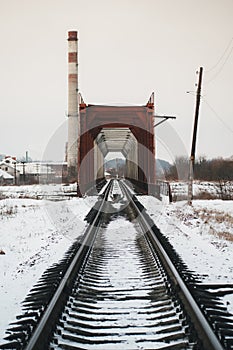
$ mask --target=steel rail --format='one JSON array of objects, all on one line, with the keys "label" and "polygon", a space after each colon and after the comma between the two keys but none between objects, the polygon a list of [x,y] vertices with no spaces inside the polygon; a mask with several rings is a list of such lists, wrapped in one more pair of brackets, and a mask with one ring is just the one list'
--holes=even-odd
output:
[{"label": "steel rail", "polygon": [[26,350],[43,350],[47,349],[49,341],[51,334],[51,330],[56,323],[59,315],[61,311],[61,306],[64,305],[65,301],[66,300],[74,278],[77,274],[82,265],[85,258],[90,251],[98,231],[100,227],[100,219],[101,213],[109,194],[112,185],[111,181],[106,189],[106,190],[98,212],[93,221],[88,227],[81,242],[81,245],[77,253],[71,263],[67,271],[61,281],[58,288],[50,302],[37,327],[31,337],[25,349]]},{"label": "steel rail", "polygon": [[132,203],[138,215],[137,217],[140,225],[149,241],[155,249],[162,263],[174,285],[176,291],[183,303],[192,321],[199,338],[202,342],[205,350],[224,350],[224,349],[199,307],[189,290],[180,276],[177,270],[166,252],[151,228],[151,226],[148,222],[143,214],[138,208],[133,199],[132,195],[126,185],[121,182],[121,186],[129,202]]}]

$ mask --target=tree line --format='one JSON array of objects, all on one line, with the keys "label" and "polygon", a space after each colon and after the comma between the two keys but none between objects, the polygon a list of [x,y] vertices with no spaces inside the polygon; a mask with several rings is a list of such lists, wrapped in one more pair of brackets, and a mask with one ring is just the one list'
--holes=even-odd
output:
[{"label": "tree line", "polygon": [[[220,158],[210,159],[210,160],[205,157],[200,157],[195,161],[194,172],[194,180],[213,181],[233,181],[233,159],[228,159]],[[187,180],[189,176],[189,159],[186,157],[177,157],[173,165],[165,170],[165,176],[166,180]]]}]

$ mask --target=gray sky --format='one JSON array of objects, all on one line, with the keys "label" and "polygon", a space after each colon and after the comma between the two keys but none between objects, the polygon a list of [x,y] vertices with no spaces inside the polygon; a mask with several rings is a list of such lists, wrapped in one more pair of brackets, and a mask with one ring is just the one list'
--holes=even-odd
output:
[{"label": "gray sky", "polygon": [[[40,158],[44,150],[57,130],[65,129],[67,103],[67,31],[72,30],[79,30],[79,87],[86,103],[145,104],[153,90],[156,97],[156,113],[173,115],[177,117],[176,121],[171,121],[167,131],[164,125],[157,128],[158,138],[157,146],[158,156],[166,158],[168,154],[179,152],[166,143],[172,135],[184,143],[183,148],[190,152],[195,100],[195,94],[185,91],[195,91],[197,79],[196,71],[200,66],[204,66],[203,87],[203,98],[201,103],[197,150],[197,155],[205,155],[209,158],[221,156],[228,157],[233,155],[233,95],[233,0],[74,0],[0,0],[0,39],[1,45],[0,68],[0,106],[1,126],[0,153],[22,156],[27,149],[33,158]],[[64,131],[60,139],[63,153],[63,142],[66,136]]]}]

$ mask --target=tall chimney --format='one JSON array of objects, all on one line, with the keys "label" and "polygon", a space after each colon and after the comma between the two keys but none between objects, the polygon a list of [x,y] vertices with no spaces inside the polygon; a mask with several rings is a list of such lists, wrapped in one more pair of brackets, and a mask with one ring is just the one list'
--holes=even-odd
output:
[{"label": "tall chimney", "polygon": [[69,31],[68,34],[68,147],[67,156],[68,176],[70,180],[77,180],[78,174],[78,148],[79,126],[79,114],[78,91],[78,66],[77,43],[78,40],[77,35],[77,31]]}]

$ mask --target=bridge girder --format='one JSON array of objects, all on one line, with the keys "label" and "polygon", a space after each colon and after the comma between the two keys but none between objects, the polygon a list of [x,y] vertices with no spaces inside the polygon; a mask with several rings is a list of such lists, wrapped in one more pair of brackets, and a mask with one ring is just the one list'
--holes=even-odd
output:
[{"label": "bridge girder", "polygon": [[[120,152],[125,156],[127,165],[127,176],[137,181],[144,183],[155,184],[155,148],[154,125],[154,103],[151,98],[145,106],[119,106],[86,105],[83,101],[80,105],[80,136],[78,152],[78,181],[84,191],[88,184],[93,184],[97,178],[103,176],[103,171],[99,169],[104,166],[101,163],[108,152]],[[100,150],[102,154],[100,157]]]}]

